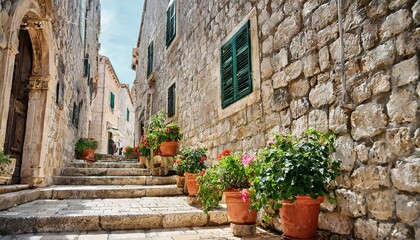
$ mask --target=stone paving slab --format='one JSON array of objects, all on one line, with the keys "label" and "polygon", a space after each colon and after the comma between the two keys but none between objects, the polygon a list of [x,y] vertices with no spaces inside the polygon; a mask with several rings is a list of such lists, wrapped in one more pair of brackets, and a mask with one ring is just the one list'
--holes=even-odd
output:
[{"label": "stone paving slab", "polygon": [[78,200],[74,199],[58,200],[38,200],[17,206],[6,211],[0,212],[0,232],[9,233],[52,232],[57,231],[120,230],[141,229],[164,228],[194,227],[214,225],[222,225],[228,223],[228,217],[224,206],[216,210],[211,212],[207,215],[202,212],[201,208],[188,205],[185,196],[181,197],[156,197],[109,199],[100,199]]},{"label": "stone paving slab", "polygon": [[136,162],[96,162],[92,163],[80,162],[72,162],[74,163],[70,163],[65,167],[76,168],[139,168],[144,169],[144,165],[140,163]]},{"label": "stone paving slab", "polygon": [[121,231],[90,231],[74,232],[52,233],[38,233],[32,234],[10,235],[3,238],[5,240],[25,240],[29,239],[34,240],[56,240],[60,239],[77,240],[127,240],[131,239],[144,240],[148,239],[155,240],[195,240],[204,239],[213,240],[218,239],[229,240],[250,239],[248,240],[267,239],[279,240],[283,239],[280,235],[260,228],[257,229],[257,235],[254,237],[241,238],[233,236],[228,225],[224,225],[219,227],[190,227],[184,228],[162,229],[139,230]]},{"label": "stone paving slab", "polygon": [[3,194],[13,192],[25,190],[30,188],[30,186],[26,184],[18,184],[14,185],[6,185],[0,186],[0,194]]},{"label": "stone paving slab", "polygon": [[159,177],[157,176],[59,176],[55,178],[55,183],[58,185],[163,185],[176,184],[176,176]]}]

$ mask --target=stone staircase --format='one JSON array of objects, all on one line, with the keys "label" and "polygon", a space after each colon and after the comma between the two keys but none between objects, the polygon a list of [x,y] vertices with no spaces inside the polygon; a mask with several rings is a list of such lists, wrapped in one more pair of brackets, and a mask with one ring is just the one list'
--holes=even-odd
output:
[{"label": "stone staircase", "polygon": [[62,169],[62,174],[55,179],[56,185],[40,189],[29,189],[22,187],[24,190],[0,194],[0,223],[0,233],[7,234],[14,234],[40,232],[87,231],[103,231],[192,227],[228,225],[228,219],[224,206],[205,215],[199,206],[192,206],[187,203],[187,198],[181,188],[177,188],[175,176],[171,175],[166,166],[150,169],[146,169],[135,160],[108,159],[92,163],[86,163],[79,160],[75,160]]}]

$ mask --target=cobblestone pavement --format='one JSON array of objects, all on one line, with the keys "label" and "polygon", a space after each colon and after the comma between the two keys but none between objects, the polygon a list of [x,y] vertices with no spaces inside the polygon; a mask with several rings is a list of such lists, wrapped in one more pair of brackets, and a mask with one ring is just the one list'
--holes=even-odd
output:
[{"label": "cobblestone pavement", "polygon": [[279,240],[284,238],[274,233],[266,231],[260,228],[257,229],[257,236],[250,238],[244,238],[234,237],[231,232],[229,226],[222,226],[220,227],[200,227],[188,228],[166,229],[139,230],[127,231],[113,231],[109,232],[105,231],[93,232],[78,232],[56,233],[39,233],[31,234],[11,235],[1,238],[3,240],[127,240],[132,240],[136,239],[140,240],[144,240],[148,239],[153,240],[190,240],[207,239],[216,240],[214,239],[223,240],[250,239],[266,239]]},{"label": "cobblestone pavement", "polygon": [[189,212],[202,212],[201,208],[188,205],[185,196],[181,196],[179,197],[158,197],[136,198],[131,199],[127,198],[121,199],[76,199],[54,200],[38,200],[17,206],[6,211],[0,213],[0,216],[18,216],[22,217],[29,216],[35,217],[40,216],[77,216],[81,215],[85,216],[94,215],[114,215],[146,213]]}]

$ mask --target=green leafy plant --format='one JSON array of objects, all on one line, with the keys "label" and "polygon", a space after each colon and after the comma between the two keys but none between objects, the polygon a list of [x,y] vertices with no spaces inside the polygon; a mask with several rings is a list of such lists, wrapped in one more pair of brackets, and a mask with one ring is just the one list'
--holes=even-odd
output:
[{"label": "green leafy plant", "polygon": [[229,150],[226,150],[218,156],[218,163],[206,171],[204,175],[198,177],[197,181],[201,184],[196,198],[201,201],[202,206],[205,213],[219,205],[224,190],[233,189],[246,190],[241,192],[243,199],[248,198],[248,193],[246,189],[250,188],[249,180],[253,173],[253,168],[252,166],[256,156],[247,156],[239,153],[232,155]]},{"label": "green leafy plant", "polygon": [[184,176],[185,171],[185,167],[184,164],[181,164],[181,159],[179,158],[177,158],[173,165],[173,169],[175,170],[177,175],[180,176]]},{"label": "green leafy plant", "polygon": [[13,161],[10,160],[10,156],[9,155],[5,155],[3,151],[0,151],[0,164],[9,164]]},{"label": "green leafy plant", "polygon": [[75,147],[75,154],[76,158],[80,158],[82,156],[82,152],[87,151],[85,150],[91,149],[95,150],[97,148],[98,144],[98,143],[95,139],[91,138],[81,138],[76,142]]},{"label": "green leafy plant", "polygon": [[182,139],[183,135],[179,126],[175,123],[166,123],[167,119],[166,115],[162,110],[150,117],[149,128],[150,133],[144,138],[147,140],[149,146],[152,150],[156,149],[162,142],[169,141],[179,141]]},{"label": "green leafy plant", "polygon": [[146,138],[146,136],[142,136],[140,143],[137,148],[137,151],[140,155],[141,156],[149,157],[151,152],[149,143]]},{"label": "green leafy plant", "polygon": [[177,124],[173,123],[169,123],[165,128],[163,133],[162,136],[162,140],[167,141],[179,141],[182,139],[183,135],[180,128]]},{"label": "green leafy plant", "polygon": [[129,156],[133,155],[133,148],[130,146],[126,146],[124,149],[124,155],[128,157]]},{"label": "green leafy plant", "polygon": [[185,148],[181,149],[180,153],[177,157],[180,161],[180,163],[179,163],[184,170],[184,172],[193,173],[198,173],[203,170],[207,168],[205,164],[204,163],[207,158],[206,154],[207,150],[208,149],[202,148],[197,148],[195,149],[187,147],[189,148]]},{"label": "green leafy plant", "polygon": [[281,201],[286,200],[295,201],[297,195],[308,195],[315,200],[318,197],[329,193],[328,187],[331,181],[335,179],[339,174],[339,162],[332,159],[330,155],[335,149],[333,144],[335,139],[334,134],[329,134],[325,135],[313,129],[309,129],[300,137],[290,135],[286,136],[276,136],[274,141],[269,142],[267,147],[260,152],[254,165],[255,174],[251,179],[251,189],[250,187],[252,207],[258,209],[268,207],[281,208]]}]

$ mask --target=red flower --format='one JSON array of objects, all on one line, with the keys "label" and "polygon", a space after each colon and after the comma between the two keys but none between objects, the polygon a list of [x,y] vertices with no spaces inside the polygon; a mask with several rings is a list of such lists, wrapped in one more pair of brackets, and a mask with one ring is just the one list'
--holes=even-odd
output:
[{"label": "red flower", "polygon": [[244,189],[239,193],[241,193],[242,199],[242,200],[244,203],[248,203],[249,202],[249,198],[250,196],[247,190],[248,189]]},{"label": "red flower", "polygon": [[223,157],[225,156],[229,156],[231,153],[231,151],[230,150],[226,150],[224,151],[220,154],[217,156],[218,161],[219,160]]},{"label": "red flower", "polygon": [[204,170],[201,171],[201,176],[205,176],[204,175],[206,172],[205,168]]},{"label": "red flower", "polygon": [[200,162],[200,163],[204,163],[204,161],[208,158],[206,156],[202,156]]}]

